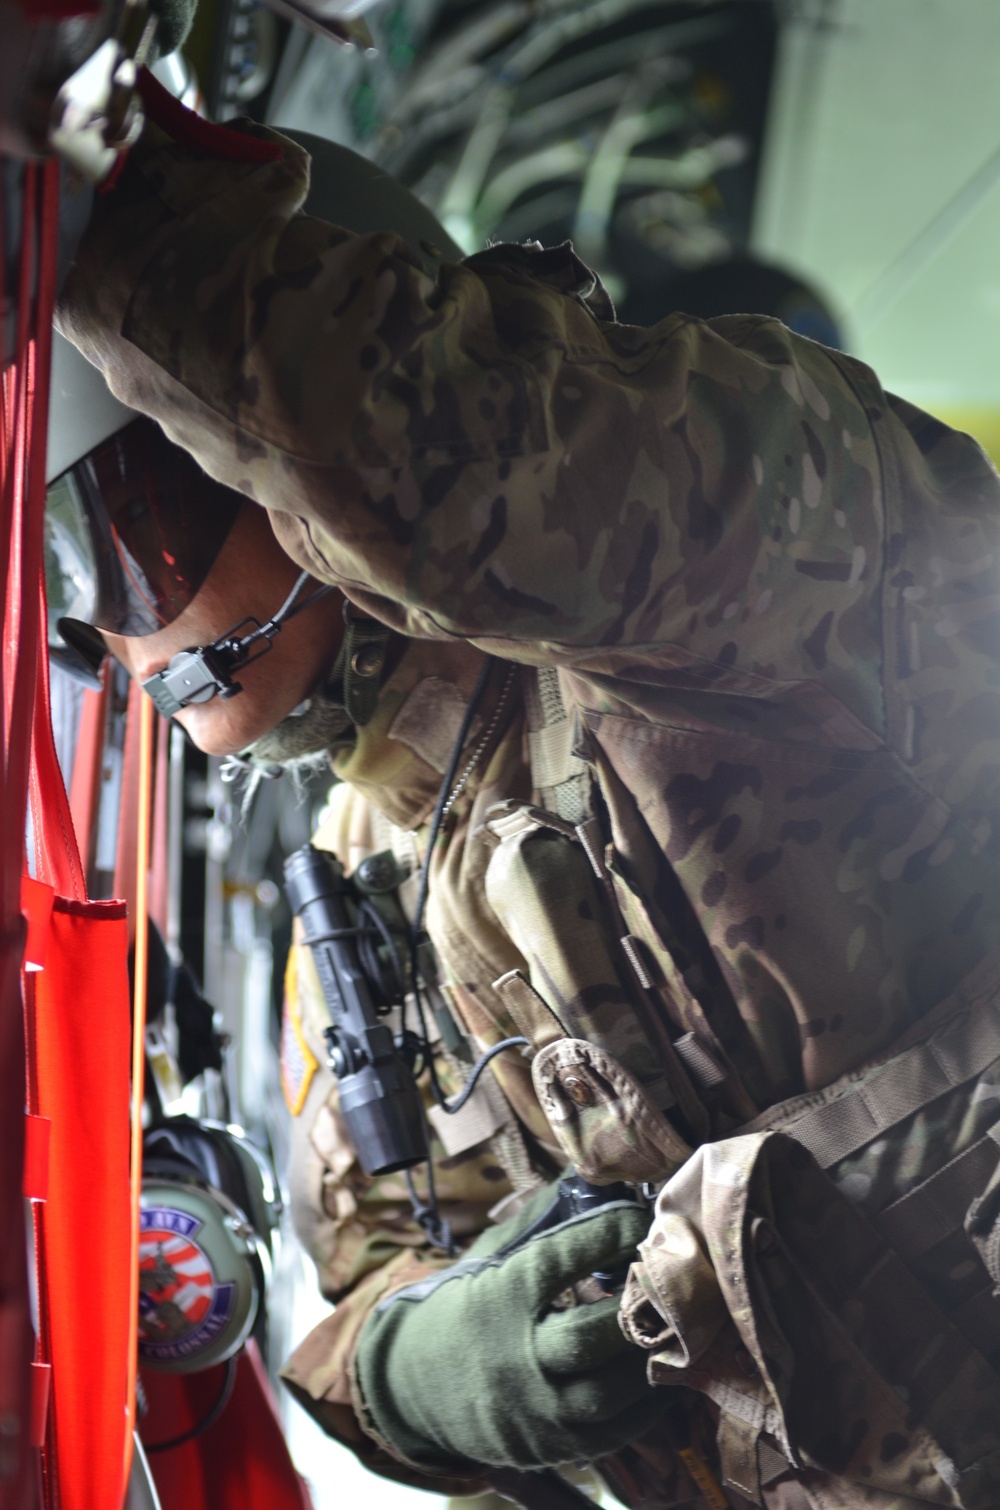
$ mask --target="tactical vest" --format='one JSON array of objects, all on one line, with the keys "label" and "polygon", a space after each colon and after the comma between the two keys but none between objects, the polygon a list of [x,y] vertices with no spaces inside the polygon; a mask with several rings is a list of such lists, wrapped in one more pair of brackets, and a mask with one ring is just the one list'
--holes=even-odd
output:
[{"label": "tactical vest", "polygon": [[[652,1225],[622,1299],[622,1322],[632,1340],[648,1351],[650,1379],[677,1398],[663,1428],[598,1465],[620,1500],[638,1510],[742,1510],[752,1503],[778,1510],[906,1510],[931,1503],[981,1510],[1000,1505],[1000,1305],[994,1292],[1000,1280],[1000,958],[990,958],[894,1045],[823,1089],[744,1115],[725,1047],[706,1016],[699,1032],[679,1030],[669,999],[697,997],[697,964],[666,949],[605,834],[593,790],[595,759],[579,714],[567,714],[557,673],[545,669],[527,686],[527,738],[534,800],[494,803],[473,843],[491,846],[484,881],[487,902],[525,964],[492,983],[498,1000],[531,1045],[530,1072],[548,1144],[591,1181],[642,1183],[657,1193]],[[431,1115],[450,1165],[440,1171],[445,1193],[452,1161],[504,1164],[516,1199],[540,1180],[514,1115],[487,1075],[461,1119]],[[336,1288],[335,1229],[315,1190],[351,1156],[304,1111],[295,1128],[310,1157],[293,1162],[306,1189],[292,1203],[311,1212],[309,1246]],[[413,838],[395,829],[402,859],[414,860]],[[310,1101],[322,1108],[328,1089],[318,1082]]]},{"label": "tactical vest", "polygon": [[[645,1507],[691,1504],[814,1505],[824,1510],[940,1504],[983,1510],[1000,1505],[1000,990],[1000,956],[988,959],[888,1051],[820,1091],[785,1101],[720,1138],[712,1101],[726,1085],[725,1056],[708,1033],[671,1039],[658,991],[684,982],[627,914],[632,900],[600,835],[577,725],[566,713],[556,671],[542,670],[527,709],[535,805],[504,803],[491,810],[487,827],[494,851],[485,876],[488,900],[530,966],[498,979],[494,987],[533,1048],[532,1076],[540,1104],[567,1160],[597,1183],[625,1180],[658,1186],[655,1219],[623,1298],[622,1322],[631,1339],[649,1351],[651,1382],[677,1390],[681,1415],[694,1416],[699,1397],[715,1419],[720,1489],[705,1458],[694,1454],[689,1475],[676,1471],[677,1442],[649,1444],[604,1466],[625,1501]],[[673,1469],[651,1470],[657,1447],[672,1449]]]}]

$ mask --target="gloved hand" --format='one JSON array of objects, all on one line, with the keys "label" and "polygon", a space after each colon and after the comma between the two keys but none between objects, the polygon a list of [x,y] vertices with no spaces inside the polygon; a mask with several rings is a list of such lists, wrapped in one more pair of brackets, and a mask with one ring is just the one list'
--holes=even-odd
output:
[{"label": "gloved hand", "polygon": [[457,1459],[464,1463],[530,1468],[595,1458],[619,1447],[651,1426],[665,1409],[668,1392],[655,1391],[646,1381],[646,1355],[625,1339],[618,1325],[616,1296],[558,1311],[551,1307],[560,1293],[595,1270],[608,1270],[630,1260],[649,1227],[649,1213],[629,1202],[615,1202],[565,1221],[521,1242],[525,1221],[514,1219],[515,1236],[497,1248],[495,1230],[457,1264],[391,1297],[365,1322],[357,1360],[358,1378],[373,1427],[391,1448],[419,1467],[455,1469]]}]

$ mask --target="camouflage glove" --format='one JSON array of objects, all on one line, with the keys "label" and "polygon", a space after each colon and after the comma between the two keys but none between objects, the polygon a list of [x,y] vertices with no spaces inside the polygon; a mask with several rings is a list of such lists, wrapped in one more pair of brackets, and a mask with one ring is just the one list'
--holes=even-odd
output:
[{"label": "camouflage glove", "polygon": [[393,1296],[373,1313],[362,1332],[356,1369],[371,1427],[393,1452],[419,1467],[454,1470],[457,1464],[530,1468],[595,1458],[616,1449],[651,1426],[665,1408],[664,1395],[647,1385],[644,1353],[626,1341],[618,1325],[616,1297],[557,1311],[552,1303],[577,1280],[628,1261],[649,1227],[649,1214],[629,1202],[616,1202],[568,1220],[524,1240],[519,1234],[492,1253],[473,1250],[463,1261]]}]

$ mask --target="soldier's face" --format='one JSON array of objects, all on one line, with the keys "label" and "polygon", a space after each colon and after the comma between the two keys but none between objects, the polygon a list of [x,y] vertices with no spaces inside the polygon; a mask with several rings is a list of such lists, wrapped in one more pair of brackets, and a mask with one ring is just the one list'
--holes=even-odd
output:
[{"label": "soldier's face", "polygon": [[[264,510],[250,502],[244,506],[200,590],[177,620],[155,634],[138,638],[102,632],[109,650],[139,682],[165,669],[173,655],[192,646],[210,644],[248,616],[263,623],[279,609],[300,573],[276,541]],[[236,676],[244,690],[228,701],[216,696],[210,702],[184,707],[176,717],[200,749],[217,757],[238,752],[278,725],[317,686],[337,655],[343,630],[342,596],[334,591],[290,620],[273,640],[271,650]]]}]

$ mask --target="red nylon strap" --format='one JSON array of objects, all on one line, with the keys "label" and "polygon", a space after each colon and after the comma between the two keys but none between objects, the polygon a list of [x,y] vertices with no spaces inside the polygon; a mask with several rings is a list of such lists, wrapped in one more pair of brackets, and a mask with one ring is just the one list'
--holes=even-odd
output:
[{"label": "red nylon strap", "polygon": [[[4,820],[0,848],[0,1303],[0,1410],[22,1430],[5,1441],[4,1510],[26,1510],[35,1503],[36,1461],[27,1446],[43,1442],[41,1486],[45,1510],[114,1510],[121,1505],[128,1428],[131,1285],[138,1261],[130,1240],[128,1091],[130,1030],[124,906],[88,901],[51,729],[45,648],[44,558],[45,454],[58,200],[58,164],[24,167],[22,258],[15,352],[4,374],[0,455],[0,523],[10,547],[0,562],[0,605],[4,630],[0,707],[5,735],[0,790]],[[23,975],[24,1030],[17,976],[25,925],[17,910],[29,794],[39,879],[26,888],[30,911],[42,905],[47,880],[70,895],[53,899],[41,969]],[[31,1367],[22,1196],[24,1184],[33,1198],[38,1316],[36,1367]],[[80,1277],[96,1233],[101,1244],[98,1283],[88,1287],[86,1308],[92,1332],[80,1326]],[[26,1162],[24,1113],[26,1062],[29,1113]],[[46,1176],[44,1150],[46,1134],[51,1146]]]},{"label": "red nylon strap", "polygon": [[[48,1469],[58,1474],[58,1497],[49,1496],[51,1510],[121,1510],[127,1424],[130,1282],[136,1260],[130,1242],[128,1079],[131,1039],[124,908],[121,902],[81,902],[56,898],[46,968],[26,978],[35,1048],[37,1113],[52,1120],[48,1201],[33,1206],[42,1259],[40,1295],[45,1334],[40,1343],[40,1359],[52,1363],[52,1405],[46,1455]],[[81,1327],[80,1287],[88,1275],[86,1307],[91,1328]]]},{"label": "red nylon strap", "polygon": [[[25,1028],[19,975],[26,928],[19,909],[24,850],[34,680],[39,638],[37,581],[42,568],[42,537],[45,491],[45,436],[52,312],[55,282],[55,240],[58,203],[58,164],[20,166],[20,265],[17,292],[17,318],[13,351],[5,351],[0,419],[0,531],[8,547],[0,558],[0,619],[4,636],[0,712],[3,728],[3,758],[0,762],[0,812],[4,813],[0,841],[0,1296],[0,1409],[5,1419],[21,1427],[6,1440],[4,1506],[25,1507],[35,1504],[36,1465],[29,1426],[33,1419],[35,1441],[44,1427],[43,1396],[32,1388],[31,1356],[33,1343],[28,1297],[22,1191],[24,1172]],[[47,1324],[43,1305],[39,1319],[41,1348],[45,1348]],[[33,1111],[37,1088],[30,1074],[26,1091]],[[46,1466],[42,1484],[46,1495],[54,1487]],[[0,287],[7,285],[0,250]],[[17,192],[17,171],[7,181]]]},{"label": "red nylon strap", "polygon": [[[35,560],[28,560],[30,531],[25,532],[25,517],[30,501],[30,439],[32,426],[36,351],[31,336],[39,195],[38,190],[39,169],[29,164],[23,171],[21,262],[18,286],[18,314],[13,364],[5,373],[4,413],[5,465],[2,530],[4,539],[10,540],[4,584],[4,694],[3,705],[6,759],[3,810],[13,818],[25,811],[30,753],[30,714],[37,648],[37,626],[33,623],[35,596],[25,591],[25,584],[36,580],[30,569]],[[0,877],[3,916],[8,917],[16,907],[24,849],[23,823],[14,820],[3,825],[5,862]]]},{"label": "red nylon strap", "polygon": [[236,161],[263,163],[279,161],[284,153],[279,144],[240,132],[236,132],[211,122],[186,107],[159,82],[146,67],[139,74],[138,87],[149,119],[182,146],[203,152],[208,156]]},{"label": "red nylon strap", "polygon": [[21,911],[27,922],[27,936],[25,946],[25,968],[29,970],[44,968],[54,894],[51,886],[27,876],[21,876]]},{"label": "red nylon strap", "polygon": [[40,1448],[45,1446],[51,1388],[52,1365],[46,1363],[34,1362],[31,1367],[31,1400],[30,1439],[33,1446]]},{"label": "red nylon strap", "polygon": [[31,1200],[44,1201],[48,1199],[51,1132],[51,1119],[30,1114],[26,1118],[23,1187],[24,1198]]},{"label": "red nylon strap", "polygon": [[[56,164],[25,170],[24,242],[20,294],[32,309],[34,330],[28,340],[26,324],[19,334],[18,379],[11,434],[15,453],[10,501],[11,544],[4,653],[6,662],[7,772],[6,812],[23,812],[22,797],[30,790],[39,878],[74,896],[84,897],[83,879],[51,730],[47,660],[39,645],[46,622],[43,555],[46,450],[53,309],[55,293],[59,178]],[[35,290],[24,270],[35,254],[37,265]],[[39,801],[39,780],[52,791],[52,804]]]}]

